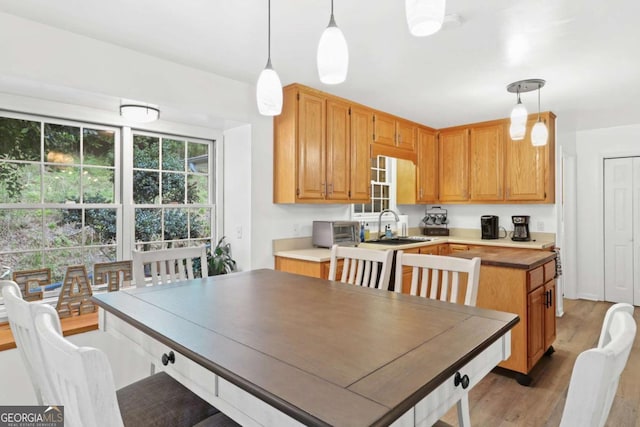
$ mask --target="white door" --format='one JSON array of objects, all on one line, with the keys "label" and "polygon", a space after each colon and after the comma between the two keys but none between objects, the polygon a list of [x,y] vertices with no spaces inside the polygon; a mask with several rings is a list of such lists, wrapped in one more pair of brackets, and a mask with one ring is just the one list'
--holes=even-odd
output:
[{"label": "white door", "polygon": [[634,273],[633,300],[632,304],[636,305],[640,305],[640,157],[633,157],[633,230],[633,259]]},{"label": "white door", "polygon": [[613,302],[625,302],[633,304],[634,291],[634,247],[633,243],[634,229],[634,194],[633,190],[634,158],[621,158],[619,159],[604,159],[604,173],[605,177],[604,192],[605,197],[604,210],[605,280],[605,300]]}]

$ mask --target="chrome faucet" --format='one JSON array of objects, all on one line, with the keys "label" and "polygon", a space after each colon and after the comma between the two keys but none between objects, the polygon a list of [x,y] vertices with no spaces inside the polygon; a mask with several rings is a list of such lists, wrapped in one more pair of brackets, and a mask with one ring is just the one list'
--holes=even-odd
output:
[{"label": "chrome faucet", "polygon": [[380,212],[379,216],[378,227],[378,240],[382,240],[385,236],[385,234],[381,229],[381,219],[384,213],[391,213],[394,215],[396,222],[397,222],[401,221],[397,213],[391,209],[385,209]]}]

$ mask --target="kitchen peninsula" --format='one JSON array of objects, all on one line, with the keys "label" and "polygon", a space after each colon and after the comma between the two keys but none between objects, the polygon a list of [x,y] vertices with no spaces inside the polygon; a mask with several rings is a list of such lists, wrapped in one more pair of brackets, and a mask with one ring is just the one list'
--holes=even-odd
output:
[{"label": "kitchen peninsula", "polygon": [[[554,235],[550,233],[535,233],[531,242],[515,242],[508,239],[483,240],[471,230],[453,230],[451,236],[434,238],[429,242],[421,242],[399,245],[386,245],[363,243],[361,247],[398,250],[415,253],[456,256],[465,258],[480,257],[482,262],[477,302],[478,307],[493,309],[517,314],[522,321],[512,329],[511,357],[498,366],[518,373],[516,378],[522,385],[529,385],[531,381],[530,372],[543,355],[552,353],[556,334],[555,313],[556,301],[555,280],[556,254],[551,250],[554,246]],[[274,241],[275,269],[316,277],[327,278],[329,267],[329,249],[311,248],[310,240],[306,247],[283,247],[281,241]],[[295,239],[299,245],[304,245],[305,239]]]}]

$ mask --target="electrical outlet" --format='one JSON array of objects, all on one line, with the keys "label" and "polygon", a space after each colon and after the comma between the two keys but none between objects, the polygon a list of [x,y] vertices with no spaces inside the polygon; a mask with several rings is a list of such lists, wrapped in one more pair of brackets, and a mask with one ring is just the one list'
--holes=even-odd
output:
[{"label": "electrical outlet", "polygon": [[236,229],[236,238],[238,239],[242,239],[242,226],[237,226]]},{"label": "electrical outlet", "polygon": [[541,231],[540,232],[544,231],[544,222],[542,221],[538,221],[537,224],[537,231]]}]

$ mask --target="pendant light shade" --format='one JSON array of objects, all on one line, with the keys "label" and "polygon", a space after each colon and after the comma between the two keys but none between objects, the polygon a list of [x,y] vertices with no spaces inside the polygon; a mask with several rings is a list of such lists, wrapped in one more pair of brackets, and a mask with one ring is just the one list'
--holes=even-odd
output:
[{"label": "pendant light shade", "polygon": [[514,107],[511,112],[510,130],[510,136],[512,140],[516,141],[523,140],[525,136],[526,132],[526,128],[528,113],[525,106],[521,102],[519,94],[518,93],[518,102]]},{"label": "pendant light shade", "polygon": [[531,142],[533,146],[543,146],[547,144],[548,136],[548,130],[544,122],[538,120],[535,124],[532,129],[531,138]]},{"label": "pendant light shade", "polygon": [[280,114],[282,110],[283,98],[282,89],[282,85],[278,75],[272,66],[270,55],[270,0],[268,3],[268,59],[265,68],[261,73],[258,79],[256,91],[257,106],[260,114],[267,116],[275,116]]},{"label": "pendant light shade", "polygon": [[320,79],[322,83],[329,84],[339,84],[346,80],[348,69],[349,56],[347,42],[342,32],[337,26],[334,18],[333,9],[333,0],[331,3],[331,14],[329,24],[322,34],[318,45],[317,56],[317,66]]},{"label": "pendant light shade", "polygon": [[540,89],[541,85],[538,88],[538,120],[533,127],[531,137],[531,142],[533,146],[543,146],[547,144],[548,136],[548,130],[544,122],[542,122],[540,115]]},{"label": "pendant light shade", "polygon": [[445,14],[446,0],[405,0],[407,21],[411,34],[418,37],[431,35],[437,32],[441,29],[444,19]]}]

